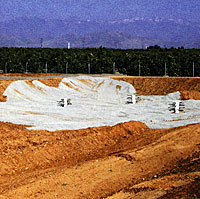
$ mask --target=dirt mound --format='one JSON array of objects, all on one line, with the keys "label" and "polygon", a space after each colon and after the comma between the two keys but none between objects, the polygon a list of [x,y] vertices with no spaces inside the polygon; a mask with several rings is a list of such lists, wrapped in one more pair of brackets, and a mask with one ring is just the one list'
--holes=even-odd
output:
[{"label": "dirt mound", "polygon": [[131,76],[123,77],[114,77],[114,76],[110,78],[112,78],[118,80],[122,80],[128,82],[133,85],[136,90],[137,94],[146,95],[164,95],[178,91],[200,91],[200,78],[196,77],[193,78],[189,77],[129,77]]},{"label": "dirt mound", "polygon": [[[0,146],[4,145],[1,157],[1,176],[0,180],[1,188],[1,198],[44,198],[48,199],[53,198],[86,198],[90,199],[107,198],[144,198],[148,196],[151,198],[158,198],[173,194],[176,196],[179,190],[190,190],[192,196],[198,193],[191,190],[189,186],[196,187],[195,179],[198,179],[200,175],[199,159],[200,151],[200,124],[164,130],[153,130],[149,129],[143,124],[139,122],[130,122],[117,125],[113,127],[91,128],[78,131],[59,131],[54,133],[46,132],[28,131],[22,126],[7,124],[2,124],[7,131],[1,139],[5,141]],[[12,169],[12,172],[7,172]]]},{"label": "dirt mound", "polygon": [[[42,131],[29,131],[24,126],[5,123],[0,123],[1,128],[0,133],[0,143],[1,159],[2,161],[0,165],[1,169],[0,175],[10,175],[23,172],[29,170],[33,170],[37,168],[46,168],[54,166],[63,165],[73,166],[72,165],[99,157],[103,157],[109,154],[114,153],[120,150],[125,150],[134,146],[138,146],[147,144],[152,140],[147,138],[149,133],[148,128],[145,124],[138,122],[132,122],[121,124],[111,127],[88,128],[76,131],[58,131],[54,132]],[[159,137],[162,133],[154,133],[154,137]]]},{"label": "dirt mound", "polygon": [[200,100],[200,92],[193,90],[189,91],[183,91],[179,92],[181,93],[181,99],[184,100],[194,99],[195,100]]}]

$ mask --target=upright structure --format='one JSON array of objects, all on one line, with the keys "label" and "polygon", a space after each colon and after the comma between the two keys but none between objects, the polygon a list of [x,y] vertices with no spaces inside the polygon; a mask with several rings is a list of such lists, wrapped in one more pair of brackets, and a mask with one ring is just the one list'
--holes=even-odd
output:
[{"label": "upright structure", "polygon": [[90,63],[88,63],[88,73],[89,75],[91,71],[90,70]]},{"label": "upright structure", "polygon": [[129,104],[135,104],[141,99],[139,97],[133,94],[134,95],[129,94],[131,95],[127,95],[127,99],[126,103]]},{"label": "upright structure", "polygon": [[43,38],[41,38],[41,48],[43,48]]},{"label": "upright structure", "polygon": [[195,75],[195,65],[193,61],[193,78]]},{"label": "upright structure", "polygon": [[68,49],[70,49],[70,42],[68,42]]},{"label": "upright structure", "polygon": [[115,74],[116,66],[115,61],[113,64],[113,74]]},{"label": "upright structure", "polygon": [[26,73],[28,72],[27,68],[28,70],[28,62],[26,62],[25,74]]},{"label": "upright structure", "polygon": [[183,110],[185,107],[185,106],[183,102],[175,101],[177,102],[173,102],[172,104],[168,104],[171,106],[167,108],[170,109],[168,110],[174,112],[172,113],[177,113],[185,111]]},{"label": "upright structure", "polygon": [[82,40],[82,48],[86,47],[85,46],[85,36]]},{"label": "upright structure", "polygon": [[138,73],[139,71],[139,77],[141,74],[141,70],[140,72],[141,68],[140,70],[141,67],[139,62],[138,71],[139,69]]},{"label": "upright structure", "polygon": [[5,73],[7,73],[7,61],[5,64]]},{"label": "upright structure", "polygon": [[66,75],[68,72],[68,61],[66,64]]},{"label": "upright structure", "polygon": [[56,102],[58,102],[58,106],[63,107],[65,107],[69,105],[72,105],[71,100],[70,98],[64,98],[59,101]]},{"label": "upright structure", "polygon": [[45,67],[45,71],[47,74],[48,69],[48,67],[47,69],[48,65],[46,61]]},{"label": "upright structure", "polygon": [[165,77],[167,74],[166,69],[167,71],[166,65],[166,61],[165,64]]}]

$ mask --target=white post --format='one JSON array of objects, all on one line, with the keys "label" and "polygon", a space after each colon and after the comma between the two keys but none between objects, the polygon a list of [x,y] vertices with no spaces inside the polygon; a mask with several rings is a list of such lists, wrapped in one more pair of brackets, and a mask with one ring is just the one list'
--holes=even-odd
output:
[{"label": "white post", "polygon": [[115,74],[115,70],[116,66],[114,61],[113,66],[113,74]]},{"label": "white post", "polygon": [[136,96],[134,95],[132,95],[132,103],[135,104],[136,104]]},{"label": "white post", "polygon": [[90,63],[88,63],[88,74],[90,74]]},{"label": "white post", "polygon": [[165,77],[166,75],[166,61],[165,63]]},{"label": "white post", "polygon": [[64,98],[64,107],[68,106],[67,105],[67,98]]},{"label": "white post", "polygon": [[194,72],[195,74],[195,65],[193,61],[193,77],[195,76]]},{"label": "white post", "polygon": [[139,64],[139,77],[140,75],[140,69],[141,67],[139,62]]},{"label": "white post", "polygon": [[66,75],[68,72],[68,61],[66,64]]},{"label": "white post", "polygon": [[70,49],[70,42],[68,42],[68,49]]},{"label": "white post", "polygon": [[176,102],[175,105],[175,113],[179,113],[179,102]]},{"label": "white post", "polygon": [[41,48],[43,48],[43,38],[41,38]]},{"label": "white post", "polygon": [[29,62],[26,62],[26,66],[25,73],[27,73],[28,63]]},{"label": "white post", "polygon": [[48,65],[46,61],[45,67],[45,71],[47,74],[47,72],[48,68],[47,70]]},{"label": "white post", "polygon": [[7,61],[5,64],[5,73],[7,73]]}]

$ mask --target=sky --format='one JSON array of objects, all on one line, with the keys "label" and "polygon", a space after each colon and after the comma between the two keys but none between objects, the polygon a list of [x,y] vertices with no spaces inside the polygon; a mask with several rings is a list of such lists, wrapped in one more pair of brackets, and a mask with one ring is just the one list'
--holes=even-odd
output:
[{"label": "sky", "polygon": [[165,18],[178,18],[185,19],[196,22],[200,22],[200,0],[0,0],[0,21],[12,20],[18,17],[38,17],[46,19],[66,19],[70,17],[77,17],[81,19],[92,19],[111,20],[115,20],[128,18],[141,17],[146,17],[150,18],[154,17]]}]

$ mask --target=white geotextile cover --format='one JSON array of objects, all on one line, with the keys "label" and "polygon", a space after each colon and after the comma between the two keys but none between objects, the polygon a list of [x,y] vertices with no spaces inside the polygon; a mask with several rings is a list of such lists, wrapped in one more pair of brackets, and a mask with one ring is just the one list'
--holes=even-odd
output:
[{"label": "white geotextile cover", "polygon": [[[200,100],[190,100],[184,101],[186,109],[184,113],[172,114],[168,109],[169,104],[180,99],[180,93],[178,92],[170,94],[166,96],[140,96],[140,101],[135,104],[126,104],[127,95],[135,94],[135,90],[132,85],[126,82],[105,78],[97,78],[85,76],[64,78],[60,83],[58,88],[53,87],[49,87],[36,80],[32,82],[33,85],[26,83],[26,80],[19,80],[14,82],[5,90],[4,95],[7,96],[7,102],[0,102],[0,121],[32,126],[28,129],[37,130],[47,130],[52,131],[70,129],[78,129],[90,127],[104,126],[108,125],[111,126],[121,122],[131,121],[131,120],[144,122],[151,128],[167,128],[200,122]],[[62,98],[70,98],[72,105],[60,107],[57,102]]]}]

